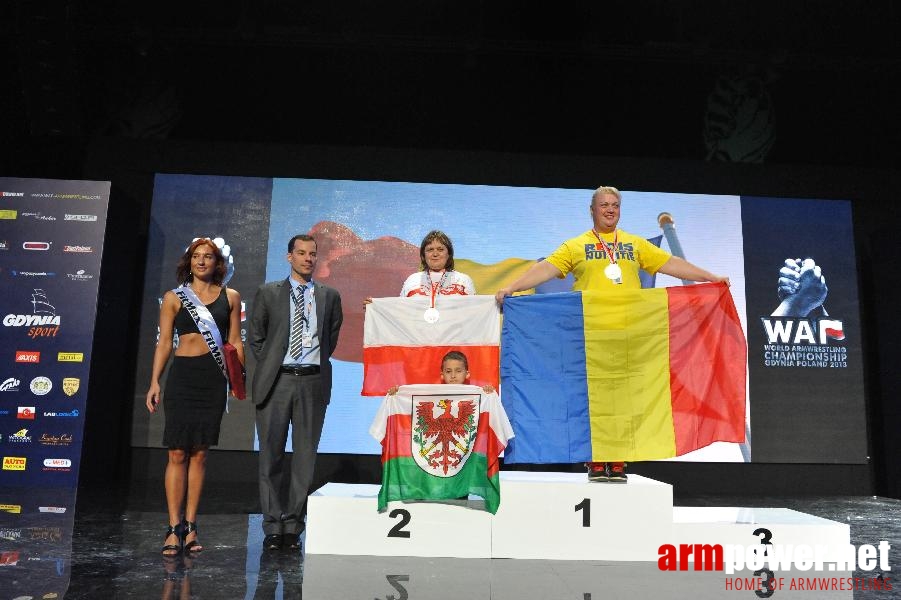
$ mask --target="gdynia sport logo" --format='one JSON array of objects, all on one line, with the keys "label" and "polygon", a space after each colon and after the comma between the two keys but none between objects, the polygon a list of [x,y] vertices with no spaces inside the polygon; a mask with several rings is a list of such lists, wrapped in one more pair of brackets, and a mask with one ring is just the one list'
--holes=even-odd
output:
[{"label": "gdynia sport logo", "polygon": [[[763,527],[754,531],[754,536],[761,536],[761,543],[746,546],[735,544],[664,544],[658,547],[658,569],[664,571],[721,571],[728,575],[749,571],[753,572],[754,577],[728,577],[725,582],[726,590],[763,590],[769,592],[780,589],[799,590],[893,590],[892,583],[887,575],[891,570],[889,559],[890,543],[884,540],[875,545],[869,544],[836,546],[772,543],[772,533]],[[856,571],[871,573],[878,571],[873,577],[830,576],[822,577],[820,573],[842,574]],[[776,574],[801,572],[811,576],[784,578]]]}]

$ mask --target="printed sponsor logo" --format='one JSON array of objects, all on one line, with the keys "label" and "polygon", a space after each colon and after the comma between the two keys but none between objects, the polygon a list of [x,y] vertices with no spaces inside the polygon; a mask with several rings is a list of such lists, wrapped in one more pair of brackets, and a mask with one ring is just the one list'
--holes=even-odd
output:
[{"label": "printed sponsor logo", "polygon": [[31,193],[29,197],[40,198],[67,199],[84,200],[98,200],[102,197],[98,195],[78,194],[68,193],[70,194],[52,193]]},{"label": "printed sponsor logo", "polygon": [[71,245],[65,245],[62,251],[69,253],[93,253],[93,246]]},{"label": "printed sponsor logo", "polygon": [[33,394],[41,396],[48,394],[52,389],[52,382],[49,378],[42,376],[37,376],[30,383],[30,388]]},{"label": "printed sponsor logo", "polygon": [[0,566],[17,566],[19,559],[19,551],[2,551],[0,554]]},{"label": "printed sponsor logo", "polygon": [[87,273],[84,269],[80,269],[74,273],[67,273],[67,278],[71,281],[77,281],[84,282],[92,280],[94,277],[94,275]]},{"label": "printed sponsor logo", "polygon": [[76,408],[71,411],[67,412],[60,412],[48,411],[43,413],[43,417],[64,417],[73,418],[79,416],[79,412]]},{"label": "printed sponsor logo", "polygon": [[83,362],[84,354],[80,352],[59,352],[57,360],[59,362]]},{"label": "printed sponsor logo", "polygon": [[24,271],[10,270],[11,276],[16,277],[32,278],[47,277],[55,277],[57,273],[42,271],[38,272],[34,271]]},{"label": "printed sponsor logo", "polygon": [[38,508],[39,512],[44,513],[59,514],[63,514],[67,511],[66,507],[44,506],[39,506]]},{"label": "printed sponsor logo", "polygon": [[70,446],[74,438],[72,434],[53,434],[43,433],[39,441],[41,445],[52,446]]},{"label": "printed sponsor logo", "polygon": [[31,443],[31,436],[28,436],[28,429],[23,428],[7,437],[7,441],[11,443]]},{"label": "printed sponsor logo", "polygon": [[63,388],[64,393],[68,396],[73,396],[78,390],[80,386],[80,378],[64,378],[62,382]]},{"label": "printed sponsor logo", "polygon": [[17,418],[20,419],[35,420],[35,406],[19,406],[17,413]]},{"label": "printed sponsor logo", "polygon": [[25,196],[23,192],[16,192],[0,191],[0,197],[21,197]]},{"label": "printed sponsor logo", "polygon": [[37,251],[46,251],[50,249],[52,242],[30,241],[26,242],[23,242],[22,247],[24,250]]},{"label": "printed sponsor logo", "polygon": [[16,541],[21,539],[21,534],[22,532],[20,528],[0,528],[0,539],[11,541]]},{"label": "printed sponsor logo", "polygon": [[27,459],[24,457],[4,456],[2,470],[21,471],[26,470]]},{"label": "printed sponsor logo", "polygon": [[17,210],[13,209],[0,209],[0,219],[8,219],[12,220],[17,218]]},{"label": "printed sponsor logo", "polygon": [[27,529],[31,540],[60,541],[62,536],[62,532],[60,527],[31,527]]},{"label": "printed sponsor logo", "polygon": [[0,251],[4,251],[9,249],[9,242],[6,240],[0,240]]},{"label": "printed sponsor logo", "polygon": [[21,514],[22,509],[21,505],[13,504],[0,504],[0,512],[4,512],[14,514]]},{"label": "printed sponsor logo", "polygon": [[46,215],[38,211],[32,211],[28,212],[23,212],[19,215],[24,218],[32,218],[36,220],[49,221],[55,221],[58,219],[54,216],[50,215]]},{"label": "printed sponsor logo", "polygon": [[16,354],[15,362],[20,363],[29,363],[36,364],[40,362],[40,351],[18,351],[17,349]]},{"label": "printed sponsor logo", "polygon": [[29,327],[27,336],[33,339],[40,337],[55,337],[59,330],[60,318],[56,313],[55,305],[50,304],[46,292],[42,289],[34,288],[31,295],[32,315],[18,314],[7,314],[3,319],[3,325],[7,327]]},{"label": "printed sponsor logo", "polygon": [[48,458],[43,460],[43,465],[46,470],[70,470],[72,464],[70,459],[56,458]]},{"label": "printed sponsor logo", "polygon": [[98,219],[97,215],[83,214],[64,214],[64,221],[96,222]]},{"label": "printed sponsor logo", "polygon": [[13,377],[9,377],[0,384],[0,392],[18,392],[21,381]]}]

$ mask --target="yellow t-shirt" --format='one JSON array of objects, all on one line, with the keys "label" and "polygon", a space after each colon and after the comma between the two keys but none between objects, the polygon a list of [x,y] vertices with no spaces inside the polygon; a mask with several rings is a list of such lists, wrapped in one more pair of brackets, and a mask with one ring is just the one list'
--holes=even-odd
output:
[{"label": "yellow t-shirt", "polygon": [[602,245],[598,241],[593,230],[590,230],[561,244],[546,260],[560,270],[563,275],[573,272],[575,279],[573,290],[636,289],[640,289],[639,269],[643,269],[653,275],[671,258],[671,254],[659,248],[642,237],[618,230],[614,233],[601,233],[601,237],[611,248],[615,237],[617,244],[615,255],[617,263],[622,268],[622,284],[615,284],[605,276],[604,269],[611,263]]}]

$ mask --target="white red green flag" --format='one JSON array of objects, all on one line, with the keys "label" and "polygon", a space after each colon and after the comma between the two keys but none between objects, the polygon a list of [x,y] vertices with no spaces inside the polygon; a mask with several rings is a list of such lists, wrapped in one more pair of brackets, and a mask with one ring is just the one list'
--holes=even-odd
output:
[{"label": "white red green flag", "polygon": [[418,384],[401,386],[396,394],[386,396],[370,428],[370,433],[382,446],[383,479],[378,499],[378,509],[383,511],[388,502],[402,500],[430,500],[453,499],[471,494],[484,498],[486,510],[495,514],[500,504],[499,456],[514,433],[497,393],[486,393],[480,386],[470,385]]}]

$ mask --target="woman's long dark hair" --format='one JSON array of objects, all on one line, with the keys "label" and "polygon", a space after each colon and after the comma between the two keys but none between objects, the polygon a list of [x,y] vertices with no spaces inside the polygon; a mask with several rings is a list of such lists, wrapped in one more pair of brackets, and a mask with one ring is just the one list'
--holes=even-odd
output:
[{"label": "woman's long dark hair", "polygon": [[216,260],[216,266],[212,278],[212,283],[221,286],[225,278],[227,268],[223,253],[210,238],[199,238],[192,242],[178,262],[176,269],[176,277],[179,284],[189,283],[193,278],[191,271],[191,257],[198,247],[205,245],[211,247]]}]

